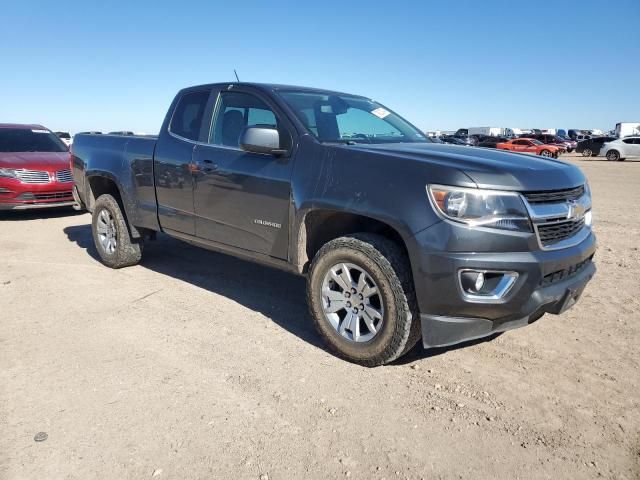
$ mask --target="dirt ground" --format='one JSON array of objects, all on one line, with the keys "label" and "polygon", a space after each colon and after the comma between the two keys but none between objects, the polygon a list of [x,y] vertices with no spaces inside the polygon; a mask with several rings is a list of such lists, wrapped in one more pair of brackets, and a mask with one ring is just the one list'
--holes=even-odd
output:
[{"label": "dirt ground", "polygon": [[[594,196],[595,228],[598,235],[597,274],[579,303],[563,316],[546,316],[532,326],[458,348],[414,352],[391,366],[368,369],[339,360],[324,349],[311,324],[304,299],[304,279],[194,247],[164,237],[146,247],[142,265],[117,271],[100,265],[92,243],[89,215],[69,212],[0,213],[0,479],[302,479],[539,478],[562,479],[598,478],[640,479],[640,212],[640,161],[613,163],[572,157],[589,177]],[[49,434],[44,442],[33,441],[39,431]]]}]

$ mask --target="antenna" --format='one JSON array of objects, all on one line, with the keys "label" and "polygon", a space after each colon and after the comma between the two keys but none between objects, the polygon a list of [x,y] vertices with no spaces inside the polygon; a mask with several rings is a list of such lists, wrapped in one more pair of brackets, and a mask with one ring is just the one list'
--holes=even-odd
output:
[{"label": "antenna", "polygon": [[238,75],[235,69],[233,70],[236,78],[237,82],[240,82]]}]

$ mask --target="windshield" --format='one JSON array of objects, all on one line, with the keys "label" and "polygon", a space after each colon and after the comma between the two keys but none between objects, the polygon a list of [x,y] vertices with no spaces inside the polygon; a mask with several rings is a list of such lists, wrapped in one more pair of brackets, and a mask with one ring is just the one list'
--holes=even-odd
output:
[{"label": "windshield", "polygon": [[0,152],[64,152],[68,150],[58,137],[48,130],[44,129],[8,128],[0,128]]},{"label": "windshield", "polygon": [[322,142],[333,142],[353,144],[358,143],[366,143],[377,144],[381,143],[414,142],[429,143],[425,135],[406,121],[380,104],[364,98],[341,94],[317,92],[284,91],[279,94],[293,110],[298,118],[315,137]]}]

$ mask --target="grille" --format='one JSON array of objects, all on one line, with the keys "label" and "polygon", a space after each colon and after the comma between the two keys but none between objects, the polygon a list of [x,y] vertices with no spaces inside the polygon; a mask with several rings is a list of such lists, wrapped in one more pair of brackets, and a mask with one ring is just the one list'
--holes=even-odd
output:
[{"label": "grille", "polygon": [[537,224],[538,235],[543,246],[547,247],[555,244],[573,236],[581,230],[585,223],[584,218],[576,220],[570,220],[545,224]]},{"label": "grille", "polygon": [[584,269],[593,259],[593,254],[592,256],[581,262],[571,266],[565,269],[556,271],[546,275],[542,278],[541,282],[541,286],[548,286],[556,283],[566,279],[578,273]]},{"label": "grille", "polygon": [[33,195],[36,200],[55,200],[63,198],[68,198],[72,196],[71,189],[67,192],[42,193],[34,193]]},{"label": "grille", "polygon": [[57,172],[56,175],[58,182],[63,183],[69,183],[73,182],[73,177],[70,169],[65,169]]},{"label": "grille", "polygon": [[50,183],[49,173],[46,171],[21,169],[21,170],[16,169],[15,172],[16,176],[22,183],[29,184],[45,184]]},{"label": "grille", "polygon": [[531,192],[523,194],[530,204],[555,203],[579,199],[584,193],[584,185],[572,189],[538,192]]}]

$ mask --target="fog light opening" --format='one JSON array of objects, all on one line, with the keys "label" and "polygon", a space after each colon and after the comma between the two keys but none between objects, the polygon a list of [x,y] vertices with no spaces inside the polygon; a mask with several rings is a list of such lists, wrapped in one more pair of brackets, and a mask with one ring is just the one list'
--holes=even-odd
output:
[{"label": "fog light opening", "polygon": [[459,285],[464,297],[471,300],[480,301],[496,301],[505,297],[515,283],[518,277],[518,273],[510,271],[491,271],[466,269],[459,272]]}]

